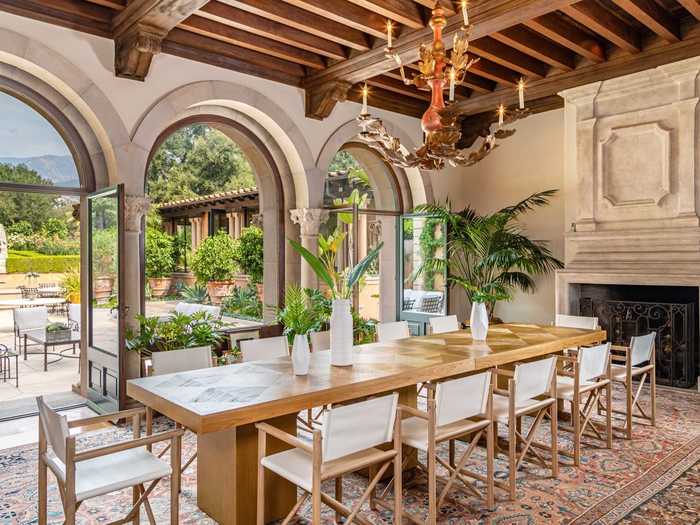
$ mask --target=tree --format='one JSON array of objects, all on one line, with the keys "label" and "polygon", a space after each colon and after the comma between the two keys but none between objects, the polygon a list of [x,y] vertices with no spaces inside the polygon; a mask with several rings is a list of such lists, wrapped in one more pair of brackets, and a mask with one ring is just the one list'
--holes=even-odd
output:
[{"label": "tree", "polygon": [[[32,231],[38,231],[49,218],[61,216],[58,208],[62,203],[61,196],[38,193],[7,191],[9,192],[0,192],[0,223],[7,226],[16,222],[25,221],[31,225]],[[0,163],[0,181],[14,183],[47,186],[51,186],[52,182],[43,178],[34,171],[21,164],[14,166]]]}]

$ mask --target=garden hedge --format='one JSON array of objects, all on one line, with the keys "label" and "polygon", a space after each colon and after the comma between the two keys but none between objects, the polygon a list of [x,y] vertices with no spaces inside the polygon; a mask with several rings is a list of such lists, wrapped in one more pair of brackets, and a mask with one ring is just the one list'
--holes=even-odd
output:
[{"label": "garden hedge", "polygon": [[30,272],[45,273],[63,273],[72,270],[79,270],[80,262],[80,255],[43,255],[30,251],[20,251],[10,250],[8,255],[7,264],[7,273],[26,273]]}]

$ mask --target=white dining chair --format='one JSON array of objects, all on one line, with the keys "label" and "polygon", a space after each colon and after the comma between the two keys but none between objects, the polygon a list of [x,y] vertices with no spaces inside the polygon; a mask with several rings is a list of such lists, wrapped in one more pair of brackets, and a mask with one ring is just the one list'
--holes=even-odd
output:
[{"label": "white dining chair", "polygon": [[557,314],[555,318],[555,326],[559,327],[574,328],[595,330],[599,328],[598,317],[593,317],[579,316],[571,315]]},{"label": "white dining chair", "polygon": [[[404,458],[405,465],[414,454],[417,462],[419,451],[426,455],[427,465],[420,464],[420,468],[428,475],[428,516],[425,524],[436,524],[438,511],[453,487],[463,488],[469,496],[481,493],[467,478],[483,481],[486,486],[486,500],[488,508],[494,510],[494,433],[492,411],[492,382],[493,370],[428,386],[427,411],[401,406],[402,412],[410,417],[402,419],[401,432],[402,442],[410,448],[409,455]],[[465,467],[484,434],[486,438],[486,477]],[[453,456],[448,463],[439,454],[437,448],[440,443],[448,442],[451,457],[455,450],[455,442],[457,438],[468,439],[467,451],[457,461]],[[448,471],[449,477],[440,479],[445,485],[439,495],[437,491],[437,469],[438,463]],[[411,521],[423,522],[416,515]]]},{"label": "white dining chair", "polygon": [[68,306],[68,316],[67,314],[68,323],[74,331],[80,331],[81,325],[81,305],[79,304],[70,303]]},{"label": "white dining chair", "polygon": [[289,356],[289,350],[288,341],[286,336],[279,336],[275,337],[245,340],[240,341],[240,348],[243,362],[266,360]]},{"label": "white dining chair", "polygon": [[[21,308],[13,309],[14,333],[14,344],[15,352],[18,352],[18,343],[21,350],[22,339],[23,335],[30,331],[46,328],[49,324],[48,315],[48,308],[44,306],[39,307]],[[24,349],[26,360],[26,345]]]},{"label": "white dining chair", "polygon": [[[494,388],[493,405],[493,416],[496,423],[505,423],[508,428],[508,458],[509,462],[508,489],[511,501],[516,498],[516,472],[528,454],[542,466],[547,469],[546,461],[535,449],[540,448],[549,448],[551,452],[551,473],[553,478],[557,478],[559,473],[557,433],[557,393],[556,373],[557,355],[543,359],[516,365],[514,371],[497,368],[496,373],[508,379],[508,391]],[[550,420],[550,446],[534,441],[539,426],[546,415]],[[523,416],[530,416],[534,419],[526,435],[522,433],[520,421]]]},{"label": "white dining chair", "polygon": [[[184,349],[158,352],[151,353],[152,369],[152,375],[156,376],[183,372],[214,367],[213,366],[212,350],[210,346],[204,346]],[[151,433],[153,422],[153,412],[151,408],[147,406],[146,413],[146,427],[149,434]],[[191,457],[185,461],[180,472],[184,472],[192,463],[196,459],[197,455],[196,450]],[[160,459],[169,449],[169,445],[157,455]]]},{"label": "white dining chair", "polygon": [[311,332],[310,337],[311,347],[312,351],[322,351],[330,349],[330,330],[325,331]]},{"label": "white dining chair", "polygon": [[[153,514],[149,497],[158,483],[164,478],[170,476],[170,524],[179,524],[180,455],[182,429],[176,429],[141,437],[141,416],[145,413],[142,407],[121,412],[72,421],[54,411],[44,402],[42,397],[38,397],[39,425],[38,525],[46,525],[48,520],[48,470],[55,475],[62,501],[65,525],[75,525],[77,511],[84,501],[129,488],[133,490],[133,506],[125,518],[114,523],[138,523],[141,506],[145,508],[151,522]],[[70,433],[70,429],[115,421],[131,417],[133,428],[133,439],[76,451],[76,437]],[[160,460],[146,448],[160,442],[170,442],[170,463]]]},{"label": "white dining chair", "polygon": [[405,321],[392,322],[378,323],[376,327],[377,338],[378,342],[383,343],[410,337],[410,333],[408,323]]},{"label": "white dining chair", "polygon": [[[580,465],[581,447],[581,440],[583,435],[596,437],[605,442],[607,448],[612,448],[612,391],[610,343],[580,348],[575,357],[565,356],[559,356],[560,367],[557,376],[557,398],[570,404],[571,412],[571,426],[560,424],[559,428],[573,433],[574,447],[573,454],[565,450],[560,450],[561,454],[572,457],[575,465]],[[603,391],[605,391],[606,409],[605,439],[601,433],[600,425],[591,419],[593,412],[599,405]],[[592,434],[586,432],[589,426]],[[583,407],[580,405],[586,397]]]},{"label": "white dining chair", "polygon": [[431,334],[438,334],[457,331],[460,329],[459,323],[458,319],[456,315],[450,315],[446,316],[434,317],[429,318],[429,325],[431,330]]},{"label": "white dining chair", "polygon": [[[257,524],[264,525],[265,497],[265,471],[269,470],[298,486],[304,492],[282,523],[289,523],[306,501],[311,497],[312,505],[312,524],[321,524],[321,504],[324,503],[336,511],[337,523],[343,515],[349,524],[356,518],[369,497],[371,509],[384,502],[375,495],[376,486],[392,463],[394,467],[394,480],[393,521],[395,525],[402,523],[402,473],[401,416],[397,414],[398,393],[338,407],[332,407],[326,412],[322,430],[314,430],[312,442],[302,440],[266,423],[256,424],[259,434],[258,449]],[[342,481],[344,475],[369,467],[370,471],[368,486],[352,509],[342,503],[343,488]],[[294,448],[267,456],[266,449],[268,436],[281,441]],[[322,481],[335,479],[335,498],[321,491]],[[393,446],[387,449],[378,448],[392,442]]]}]

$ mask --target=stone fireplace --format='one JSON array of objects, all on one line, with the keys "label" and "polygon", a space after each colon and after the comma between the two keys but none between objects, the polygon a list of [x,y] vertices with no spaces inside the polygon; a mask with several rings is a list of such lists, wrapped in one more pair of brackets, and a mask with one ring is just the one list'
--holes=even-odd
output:
[{"label": "stone fireplace", "polygon": [[[639,73],[572,89],[560,94],[565,99],[566,161],[565,169],[566,221],[569,227],[565,235],[565,269],[556,274],[557,313],[583,314],[596,309],[611,316],[610,339],[627,338],[636,330],[640,332],[655,329],[641,311],[656,305],[656,312],[683,310],[690,320],[684,329],[693,337],[689,348],[679,348],[682,344],[670,343],[676,335],[672,320],[662,324],[657,340],[659,370],[674,373],[675,365],[662,364],[659,359],[675,359],[681,350],[692,355],[688,372],[692,380],[659,378],[671,385],[688,386],[698,375],[698,299],[700,292],[700,182],[697,165],[700,161],[699,134],[700,56]],[[630,306],[638,302],[637,310]]]}]

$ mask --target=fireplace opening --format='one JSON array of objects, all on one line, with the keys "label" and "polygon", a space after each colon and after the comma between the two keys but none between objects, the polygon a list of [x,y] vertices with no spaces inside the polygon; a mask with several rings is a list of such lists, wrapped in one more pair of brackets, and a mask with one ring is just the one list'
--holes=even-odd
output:
[{"label": "fireplace opening", "polygon": [[631,337],[656,331],[656,374],[658,383],[677,387],[690,388],[695,385],[700,361],[698,354],[698,287],[580,284],[577,291],[578,315],[598,317],[600,326],[607,331],[609,341],[613,344],[628,345]]}]

